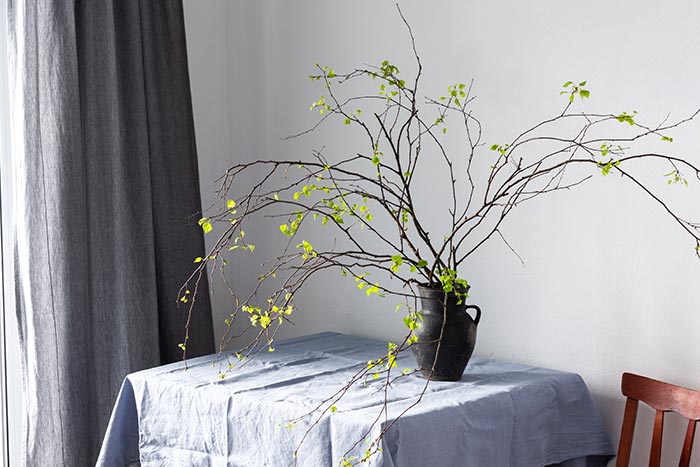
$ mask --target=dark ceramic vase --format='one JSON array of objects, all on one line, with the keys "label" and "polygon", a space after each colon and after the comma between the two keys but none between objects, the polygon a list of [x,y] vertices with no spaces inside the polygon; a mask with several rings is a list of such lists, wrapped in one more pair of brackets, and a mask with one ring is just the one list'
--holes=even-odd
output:
[{"label": "dark ceramic vase", "polygon": [[[477,326],[480,320],[481,312],[478,306],[459,302],[458,298],[452,293],[447,294],[441,289],[435,289],[418,286],[422,308],[421,313],[423,318],[416,332],[418,339],[417,343],[413,344],[412,349],[423,377],[439,381],[456,381],[460,380],[475,347]],[[474,319],[467,313],[467,309],[476,310]],[[445,325],[440,338],[444,320]]]}]

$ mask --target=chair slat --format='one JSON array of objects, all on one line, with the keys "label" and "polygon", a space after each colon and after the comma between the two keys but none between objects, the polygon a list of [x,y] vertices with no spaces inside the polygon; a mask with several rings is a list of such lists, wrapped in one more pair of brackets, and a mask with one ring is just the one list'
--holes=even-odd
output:
[{"label": "chair slat", "polygon": [[651,446],[649,462],[649,467],[660,467],[661,461],[661,455],[663,431],[664,416],[664,412],[657,409],[656,413]]},{"label": "chair slat", "polygon": [[694,420],[689,420],[685,438],[679,463],[679,467],[690,467],[690,460],[692,452],[693,444],[697,422]]},{"label": "chair slat", "polygon": [[638,401],[630,398],[628,398],[626,403],[618,453],[616,464],[616,467],[629,467],[630,458],[638,407]]}]

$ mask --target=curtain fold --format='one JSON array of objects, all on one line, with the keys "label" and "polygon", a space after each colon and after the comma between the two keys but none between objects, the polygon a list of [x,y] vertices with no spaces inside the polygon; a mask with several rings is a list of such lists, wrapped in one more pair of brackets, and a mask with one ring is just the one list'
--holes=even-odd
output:
[{"label": "curtain fold", "polygon": [[[187,307],[178,307],[177,291],[191,271],[193,258],[204,255],[202,232],[197,225],[201,206],[181,0],[8,0],[17,208],[15,248],[17,308],[25,394],[24,465],[81,466],[93,465],[122,379],[128,373],[181,358],[177,344],[183,341]],[[214,352],[208,287],[204,281],[195,307],[188,344],[189,357]]]}]

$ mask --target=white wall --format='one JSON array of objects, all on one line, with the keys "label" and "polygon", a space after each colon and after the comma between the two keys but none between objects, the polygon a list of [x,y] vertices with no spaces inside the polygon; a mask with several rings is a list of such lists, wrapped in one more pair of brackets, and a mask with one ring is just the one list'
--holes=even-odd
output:
[{"label": "white wall", "polygon": [[[525,362],[580,373],[588,384],[616,444],[624,405],[618,389],[622,372],[628,370],[700,389],[700,286],[700,261],[693,257],[692,244],[656,207],[619,179],[598,177],[583,187],[523,206],[510,220],[504,233],[526,262],[524,268],[502,243],[494,241],[478,253],[462,272],[472,284],[471,300],[484,310],[476,352],[481,355]],[[400,5],[413,27],[425,70],[423,91],[436,96],[453,82],[475,80],[478,110],[488,143],[508,141],[520,129],[560,109],[559,87],[565,80],[588,80],[592,95],[585,110],[638,111],[645,122],[658,123],[670,112],[672,118],[682,118],[699,107],[700,4],[689,0],[666,3],[654,1],[527,2],[496,0],[489,2],[428,2],[401,0]],[[413,68],[406,33],[391,2],[361,1],[346,2],[296,1],[237,2],[185,0],[187,31],[203,198],[211,201],[213,179],[234,161],[268,157],[304,157],[311,147],[327,146],[327,153],[342,153],[356,142],[351,131],[330,131],[290,143],[279,139],[306,127],[314,120],[307,107],[323,91],[307,77],[316,61],[339,70],[388,58],[408,72]],[[303,298],[296,326],[285,331],[287,337],[327,329],[387,339],[399,337],[404,329],[391,304],[367,299],[338,278],[328,276]],[[698,122],[673,134],[675,142],[665,148],[699,161]],[[255,233],[259,249],[240,263],[240,269],[253,268],[264,259],[264,246],[275,243],[261,224]],[[214,318],[220,334],[227,307],[219,286],[215,296]],[[697,191],[687,190],[681,209],[699,219]],[[668,421],[676,435],[667,438],[667,454],[680,445],[680,422],[673,418]],[[254,283],[254,274],[234,273],[235,286],[242,290]],[[638,452],[634,465],[642,465],[647,452]],[[645,411],[640,419],[650,425],[652,416]],[[637,437],[645,443],[650,430],[643,430]]]}]

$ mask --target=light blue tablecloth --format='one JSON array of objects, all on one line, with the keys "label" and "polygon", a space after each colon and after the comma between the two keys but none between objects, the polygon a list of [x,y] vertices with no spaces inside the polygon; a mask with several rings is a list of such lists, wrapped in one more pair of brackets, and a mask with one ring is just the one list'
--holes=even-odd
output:
[{"label": "light blue tablecloth", "polygon": [[[313,408],[319,402],[334,393],[357,369],[386,352],[386,342],[326,332],[279,342],[274,353],[264,352],[224,379],[220,379],[214,355],[190,360],[186,372],[181,362],[131,374],[125,379],[110,422],[97,465],[109,467],[140,466],[281,467],[293,465],[292,452],[306,428],[301,424],[290,430],[279,425]],[[583,380],[578,375],[522,365],[486,360],[474,357],[460,382],[431,382],[421,403],[402,417],[386,435],[383,451],[373,458],[372,465],[387,467],[539,467],[552,464],[577,465],[604,465],[614,450]],[[366,387],[353,387],[337,405],[337,412],[328,415],[313,429],[298,454],[299,467],[334,467],[378,415],[385,394],[376,392],[380,382],[369,382]],[[414,374],[396,383],[388,395],[389,420],[414,400],[426,381]],[[399,369],[416,366],[408,352],[399,362]],[[360,444],[355,452],[361,456],[368,446]],[[374,430],[375,436],[381,428],[379,424]]]}]

